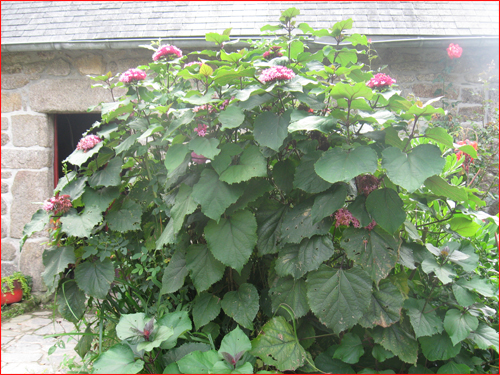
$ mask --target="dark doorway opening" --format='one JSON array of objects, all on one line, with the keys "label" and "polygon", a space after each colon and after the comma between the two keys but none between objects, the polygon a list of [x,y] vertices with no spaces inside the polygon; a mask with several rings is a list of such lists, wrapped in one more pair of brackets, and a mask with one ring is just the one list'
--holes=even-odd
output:
[{"label": "dark doorway opening", "polygon": [[54,177],[54,186],[57,186],[58,179],[63,175],[62,168],[62,161],[64,160],[75,150],[78,143],[84,133],[97,121],[101,120],[100,114],[84,113],[86,114],[59,114],[55,116],[55,130]]}]

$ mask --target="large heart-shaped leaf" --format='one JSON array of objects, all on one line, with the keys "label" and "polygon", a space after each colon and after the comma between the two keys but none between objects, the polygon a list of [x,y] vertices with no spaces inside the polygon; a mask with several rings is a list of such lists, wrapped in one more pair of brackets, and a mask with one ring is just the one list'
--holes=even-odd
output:
[{"label": "large heart-shaped leaf", "polygon": [[451,309],[446,312],[446,315],[444,321],[444,327],[450,338],[453,344],[453,345],[457,344],[468,337],[471,331],[477,329],[479,322],[477,318],[464,311],[463,313],[456,309]]},{"label": "large heart-shaped leaf", "polygon": [[218,351],[221,356],[223,356],[223,353],[228,353],[234,358],[252,349],[252,345],[247,335],[243,332],[238,325],[234,330],[224,336],[221,343],[219,351]]},{"label": "large heart-shaped leaf", "polygon": [[141,205],[131,199],[126,199],[120,208],[116,210],[111,210],[106,216],[106,221],[108,225],[111,230],[115,230],[123,233],[128,231],[141,229],[140,228],[142,212],[142,208]]},{"label": "large heart-shaped leaf", "polygon": [[58,310],[63,318],[76,324],[79,322],[86,310],[86,297],[84,292],[80,290],[74,280],[67,280],[61,284],[58,289],[58,297],[56,301],[58,306]]},{"label": "large heart-shaped leaf", "polygon": [[403,304],[403,296],[394,284],[386,279],[380,282],[378,290],[374,290],[372,294],[368,312],[364,314],[359,323],[364,327],[369,328],[377,326],[387,327],[399,321],[401,317],[401,311]]},{"label": "large heart-shaped leaf", "polygon": [[333,358],[338,359],[346,363],[352,364],[356,364],[359,360],[359,359],[364,353],[364,349],[360,337],[352,333],[348,333],[343,336],[340,345],[335,351]]},{"label": "large heart-shaped leaf", "polygon": [[59,273],[64,271],[69,264],[74,264],[76,260],[74,249],[74,247],[70,246],[66,246],[64,247],[53,247],[46,249],[43,253],[42,258],[45,269],[42,273],[43,279],[46,285],[49,289],[53,287],[54,283],[54,279]]},{"label": "large heart-shaped leaf", "polygon": [[[221,362],[218,354],[214,349],[213,350],[203,352],[199,351],[194,351],[190,353],[182,358],[177,362],[180,373],[187,374],[207,374],[218,373],[213,370],[216,363]],[[230,372],[229,368],[227,371]]]},{"label": "large heart-shaped leaf", "polygon": [[498,354],[499,350],[499,336],[497,332],[486,324],[481,322],[476,330],[470,333],[469,338],[476,343],[477,346],[481,349],[486,350],[489,348],[493,348]]},{"label": "large heart-shaped leaf", "polygon": [[456,357],[459,353],[462,346],[458,344],[454,345],[446,332],[445,332],[431,336],[422,337],[418,339],[420,343],[424,357],[431,361],[444,360]]},{"label": "large heart-shaped leaf", "polygon": [[395,190],[387,188],[383,188],[371,192],[367,197],[365,205],[368,212],[377,223],[379,225],[388,232],[392,234],[403,224],[406,219],[406,213],[403,207],[403,202]]},{"label": "large heart-shaped leaf", "polygon": [[213,320],[219,315],[221,307],[221,299],[213,294],[207,292],[203,292],[197,295],[194,300],[192,312],[195,325],[197,329],[207,324]]},{"label": "large heart-shaped leaf", "polygon": [[239,286],[238,291],[227,292],[222,300],[221,305],[224,312],[242,326],[251,330],[253,329],[253,321],[259,309],[259,296],[257,290],[253,284],[245,283]]},{"label": "large heart-shaped leaf", "polygon": [[319,151],[312,151],[302,157],[300,164],[296,168],[293,186],[302,190],[309,193],[319,193],[325,191],[332,185],[316,174],[315,170],[314,165],[323,154],[323,152]]},{"label": "large heart-shaped leaf", "polygon": [[[191,320],[187,311],[173,311],[175,312],[166,313],[163,317],[158,320],[157,325],[159,327],[167,327],[173,329],[173,334],[166,338],[166,340],[163,336],[160,347],[163,349],[171,349],[175,347],[177,343],[177,339],[183,334],[188,331],[192,329],[192,325]],[[161,336],[157,335],[153,337],[155,340],[159,340]]]},{"label": "large heart-shaped leaf", "polygon": [[348,270],[338,269],[333,269],[323,264],[317,271],[313,271],[308,274],[307,283],[307,297],[312,311],[320,320],[323,324],[332,329],[336,334],[355,325],[368,309],[371,299],[370,299],[372,284],[370,277],[367,273],[359,268],[355,267]]},{"label": "large heart-shaped leaf", "polygon": [[436,194],[436,195],[448,198],[457,202],[461,202],[466,201],[468,196],[467,193],[463,187],[454,186],[449,184],[446,180],[436,174],[426,179],[424,183],[426,187],[430,189],[432,193]]},{"label": "large heart-shaped leaf", "polygon": [[76,149],[62,162],[68,162],[72,164],[77,166],[81,166],[83,164],[94,155],[98,152],[103,145],[103,142],[101,142],[96,144],[93,148],[85,152],[82,150]]},{"label": "large heart-shaped leaf", "polygon": [[267,162],[258,147],[252,145],[243,151],[238,164],[230,166],[220,174],[220,180],[232,184],[247,181],[254,177],[267,177]]},{"label": "large heart-shaped leaf", "polygon": [[283,214],[286,210],[287,206],[273,200],[266,200],[259,208],[256,214],[256,218],[258,225],[257,232],[258,238],[257,243],[257,247],[260,255],[272,254],[278,251],[277,242],[279,241],[281,233],[281,226]]},{"label": "large heart-shaped leaf", "polygon": [[219,114],[218,118],[222,125],[221,130],[228,129],[232,129],[237,127],[243,123],[245,116],[242,109],[238,107],[234,106],[228,106]]},{"label": "large heart-shaped leaf", "polygon": [[116,344],[101,354],[93,364],[93,372],[97,374],[135,374],[141,371],[144,366],[144,361],[141,359],[135,359],[135,355],[131,348],[126,344]]},{"label": "large heart-shaped leaf", "polygon": [[367,146],[361,146],[354,149],[348,150],[343,150],[339,147],[328,150],[323,155],[314,165],[316,173],[323,179],[331,183],[342,181],[346,182],[359,175],[365,173],[373,173],[377,168],[377,162],[378,158],[376,152],[371,148]]},{"label": "large heart-shaped leaf", "polygon": [[20,244],[21,249],[25,242],[28,237],[29,237],[34,233],[43,230],[49,222],[50,217],[47,211],[42,209],[38,209],[33,215],[30,222],[25,225],[23,229],[23,237]]},{"label": "large heart-shaped leaf", "polygon": [[206,226],[204,230],[209,249],[216,258],[226,265],[235,269],[239,272],[248,260],[257,242],[257,222],[251,211],[243,210],[234,214],[228,218],[222,218],[218,224],[212,220]]},{"label": "large heart-shaped leaf", "polygon": [[416,147],[407,154],[394,147],[386,148],[382,153],[382,167],[387,170],[387,174],[391,181],[401,186],[410,192],[414,191],[422,186],[426,179],[441,172],[445,164],[445,159],[441,157],[440,149],[436,145],[424,144]]},{"label": "large heart-shaped leaf", "polygon": [[220,280],[224,274],[225,266],[215,258],[204,244],[195,244],[188,247],[186,255],[186,267],[191,272],[191,276],[194,285],[199,293],[209,288],[214,283]]},{"label": "large heart-shaped leaf", "polygon": [[83,195],[83,201],[86,207],[94,207],[101,211],[105,211],[109,206],[119,195],[119,187],[108,187],[96,190],[88,188],[85,191]]},{"label": "large heart-shaped leaf", "polygon": [[345,199],[347,195],[347,185],[343,184],[337,184],[327,191],[316,196],[314,202],[311,213],[314,224],[320,221],[324,218],[332,214],[339,209],[343,207],[345,203]]},{"label": "large heart-shaped leaf", "polygon": [[71,181],[66,185],[64,187],[60,192],[61,195],[69,195],[71,200],[73,201],[80,197],[84,192],[85,191],[86,183],[88,179],[89,178],[85,176],[85,177],[76,178]]},{"label": "large heart-shaped leaf", "polygon": [[216,147],[219,145],[219,140],[215,138],[197,137],[188,143],[189,149],[199,155],[202,155],[207,158],[213,160],[215,156],[219,154],[221,150]]},{"label": "large heart-shaped leaf", "polygon": [[170,261],[164,271],[162,279],[162,287],[160,293],[162,294],[169,293],[173,293],[180,289],[183,286],[185,278],[188,274],[188,270],[186,266],[186,253],[184,249],[177,249],[171,258]]},{"label": "large heart-shaped leaf", "polygon": [[419,300],[412,298],[405,301],[404,306],[408,311],[407,312],[414,330],[416,337],[431,336],[438,333],[441,333],[443,329],[443,324],[442,319],[438,317],[433,307],[427,304],[425,300]]},{"label": "large heart-shaped leaf", "polygon": [[118,186],[121,184],[121,179],[120,174],[122,170],[123,161],[121,157],[115,157],[108,162],[105,168],[96,172],[90,177],[88,181],[90,186],[93,188],[99,187]]},{"label": "large heart-shaped leaf", "polygon": [[76,210],[72,209],[65,215],[60,219],[61,223],[61,230],[69,236],[82,237],[89,237],[93,228],[100,222],[102,221],[102,217],[101,210],[94,207],[84,208],[84,211],[79,215]]},{"label": "large heart-shaped leaf", "polygon": [[407,363],[415,364],[418,356],[418,342],[412,334],[410,325],[399,322],[387,327],[383,327],[379,326],[375,327],[372,333],[375,342],[382,345],[387,350],[395,354],[403,361]]},{"label": "large heart-shaped leaf", "polygon": [[[307,314],[309,310],[309,306],[307,301],[305,280],[301,278],[299,279],[295,279],[291,277],[284,278],[279,278],[276,283],[277,284],[268,291],[271,298],[273,312],[277,313],[277,315],[282,315],[289,319],[295,318],[299,318]],[[279,308],[281,304],[290,308],[294,314],[292,318],[285,310]]]},{"label": "large heart-shaped leaf", "polygon": [[290,120],[289,115],[283,115],[281,116],[269,111],[266,111],[257,116],[254,122],[254,139],[262,146],[268,147],[278,152],[288,134],[288,127]]},{"label": "large heart-shaped leaf", "polygon": [[362,98],[371,99],[373,93],[372,89],[367,86],[365,82],[360,82],[353,85],[348,84],[344,83],[339,83],[335,84],[331,90],[330,94],[333,98],[337,99],[344,98],[348,100],[352,100],[358,98]]},{"label": "large heart-shaped leaf", "polygon": [[75,279],[79,287],[87,294],[96,298],[102,299],[105,298],[115,277],[115,269],[110,259],[106,259],[102,262],[98,260],[94,262],[88,261],[78,264],[75,270]]},{"label": "large heart-shaped leaf", "polygon": [[165,155],[164,165],[169,172],[181,165],[184,160],[189,152],[188,146],[184,144],[172,144],[168,149]]},{"label": "large heart-shaped leaf", "polygon": [[175,198],[175,203],[171,210],[171,214],[173,222],[173,230],[176,235],[181,228],[184,221],[185,216],[194,212],[198,206],[192,197],[192,188],[182,183]]}]

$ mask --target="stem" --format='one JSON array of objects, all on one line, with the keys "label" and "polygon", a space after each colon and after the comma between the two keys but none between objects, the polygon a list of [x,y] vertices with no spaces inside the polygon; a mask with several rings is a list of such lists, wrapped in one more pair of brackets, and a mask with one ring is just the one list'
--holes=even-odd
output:
[{"label": "stem", "polygon": [[310,339],[320,338],[323,337],[334,336],[337,334],[332,333],[331,334],[327,334],[314,336],[310,337],[302,338],[299,339],[299,341]]},{"label": "stem", "polygon": [[406,152],[406,148],[410,145],[411,140],[413,139],[414,133],[419,116],[414,115],[415,118],[412,130],[410,135],[409,136],[408,140],[403,150],[403,152]]},{"label": "stem", "polygon": [[348,110],[346,122],[347,136],[347,143],[349,144],[351,143],[349,127],[350,127],[350,115],[351,103],[351,99],[348,99]]}]

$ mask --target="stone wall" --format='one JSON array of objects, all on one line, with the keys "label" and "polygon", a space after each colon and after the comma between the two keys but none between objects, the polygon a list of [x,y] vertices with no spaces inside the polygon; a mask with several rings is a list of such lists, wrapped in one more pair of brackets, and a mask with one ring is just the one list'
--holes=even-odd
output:
[{"label": "stone wall", "polygon": [[[87,108],[103,101],[111,101],[110,94],[101,89],[91,89],[92,81],[85,75],[102,75],[109,71],[114,74],[151,61],[151,52],[147,50],[63,51],[2,54],[2,118],[2,189],[1,216],[2,241],[2,275],[8,275],[19,270],[34,277],[34,291],[46,290],[40,275],[43,269],[41,257],[47,234],[42,232],[28,241],[20,253],[19,244],[23,228],[43,201],[53,194],[53,114],[68,113],[85,113]],[[438,85],[432,82],[443,69],[447,57],[442,49],[380,49],[377,64],[387,64],[389,74],[396,78],[405,96],[411,92],[424,100],[432,97]],[[494,99],[498,103],[498,79],[495,83],[497,90],[487,89],[478,81],[479,75],[498,54],[494,51],[479,51],[459,59],[453,71],[446,79],[453,84],[452,99],[458,101],[457,112],[477,119],[477,110],[487,116],[481,105],[483,99]]]}]

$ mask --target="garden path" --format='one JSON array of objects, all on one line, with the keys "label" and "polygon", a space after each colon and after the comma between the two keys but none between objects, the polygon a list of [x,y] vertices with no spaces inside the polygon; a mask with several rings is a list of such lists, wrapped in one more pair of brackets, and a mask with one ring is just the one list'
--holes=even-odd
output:
[{"label": "garden path", "polygon": [[41,374],[45,373],[54,374],[66,373],[65,369],[60,367],[65,355],[72,357],[76,356],[79,358],[74,350],[77,341],[69,336],[61,336],[58,338],[64,340],[64,349],[58,347],[54,354],[48,355],[49,349],[59,340],[53,337],[44,339],[44,336],[57,333],[70,332],[74,329],[74,325],[68,321],[61,318],[52,319],[52,311],[46,310],[46,311],[31,312],[1,322],[1,373],[6,374]]}]

